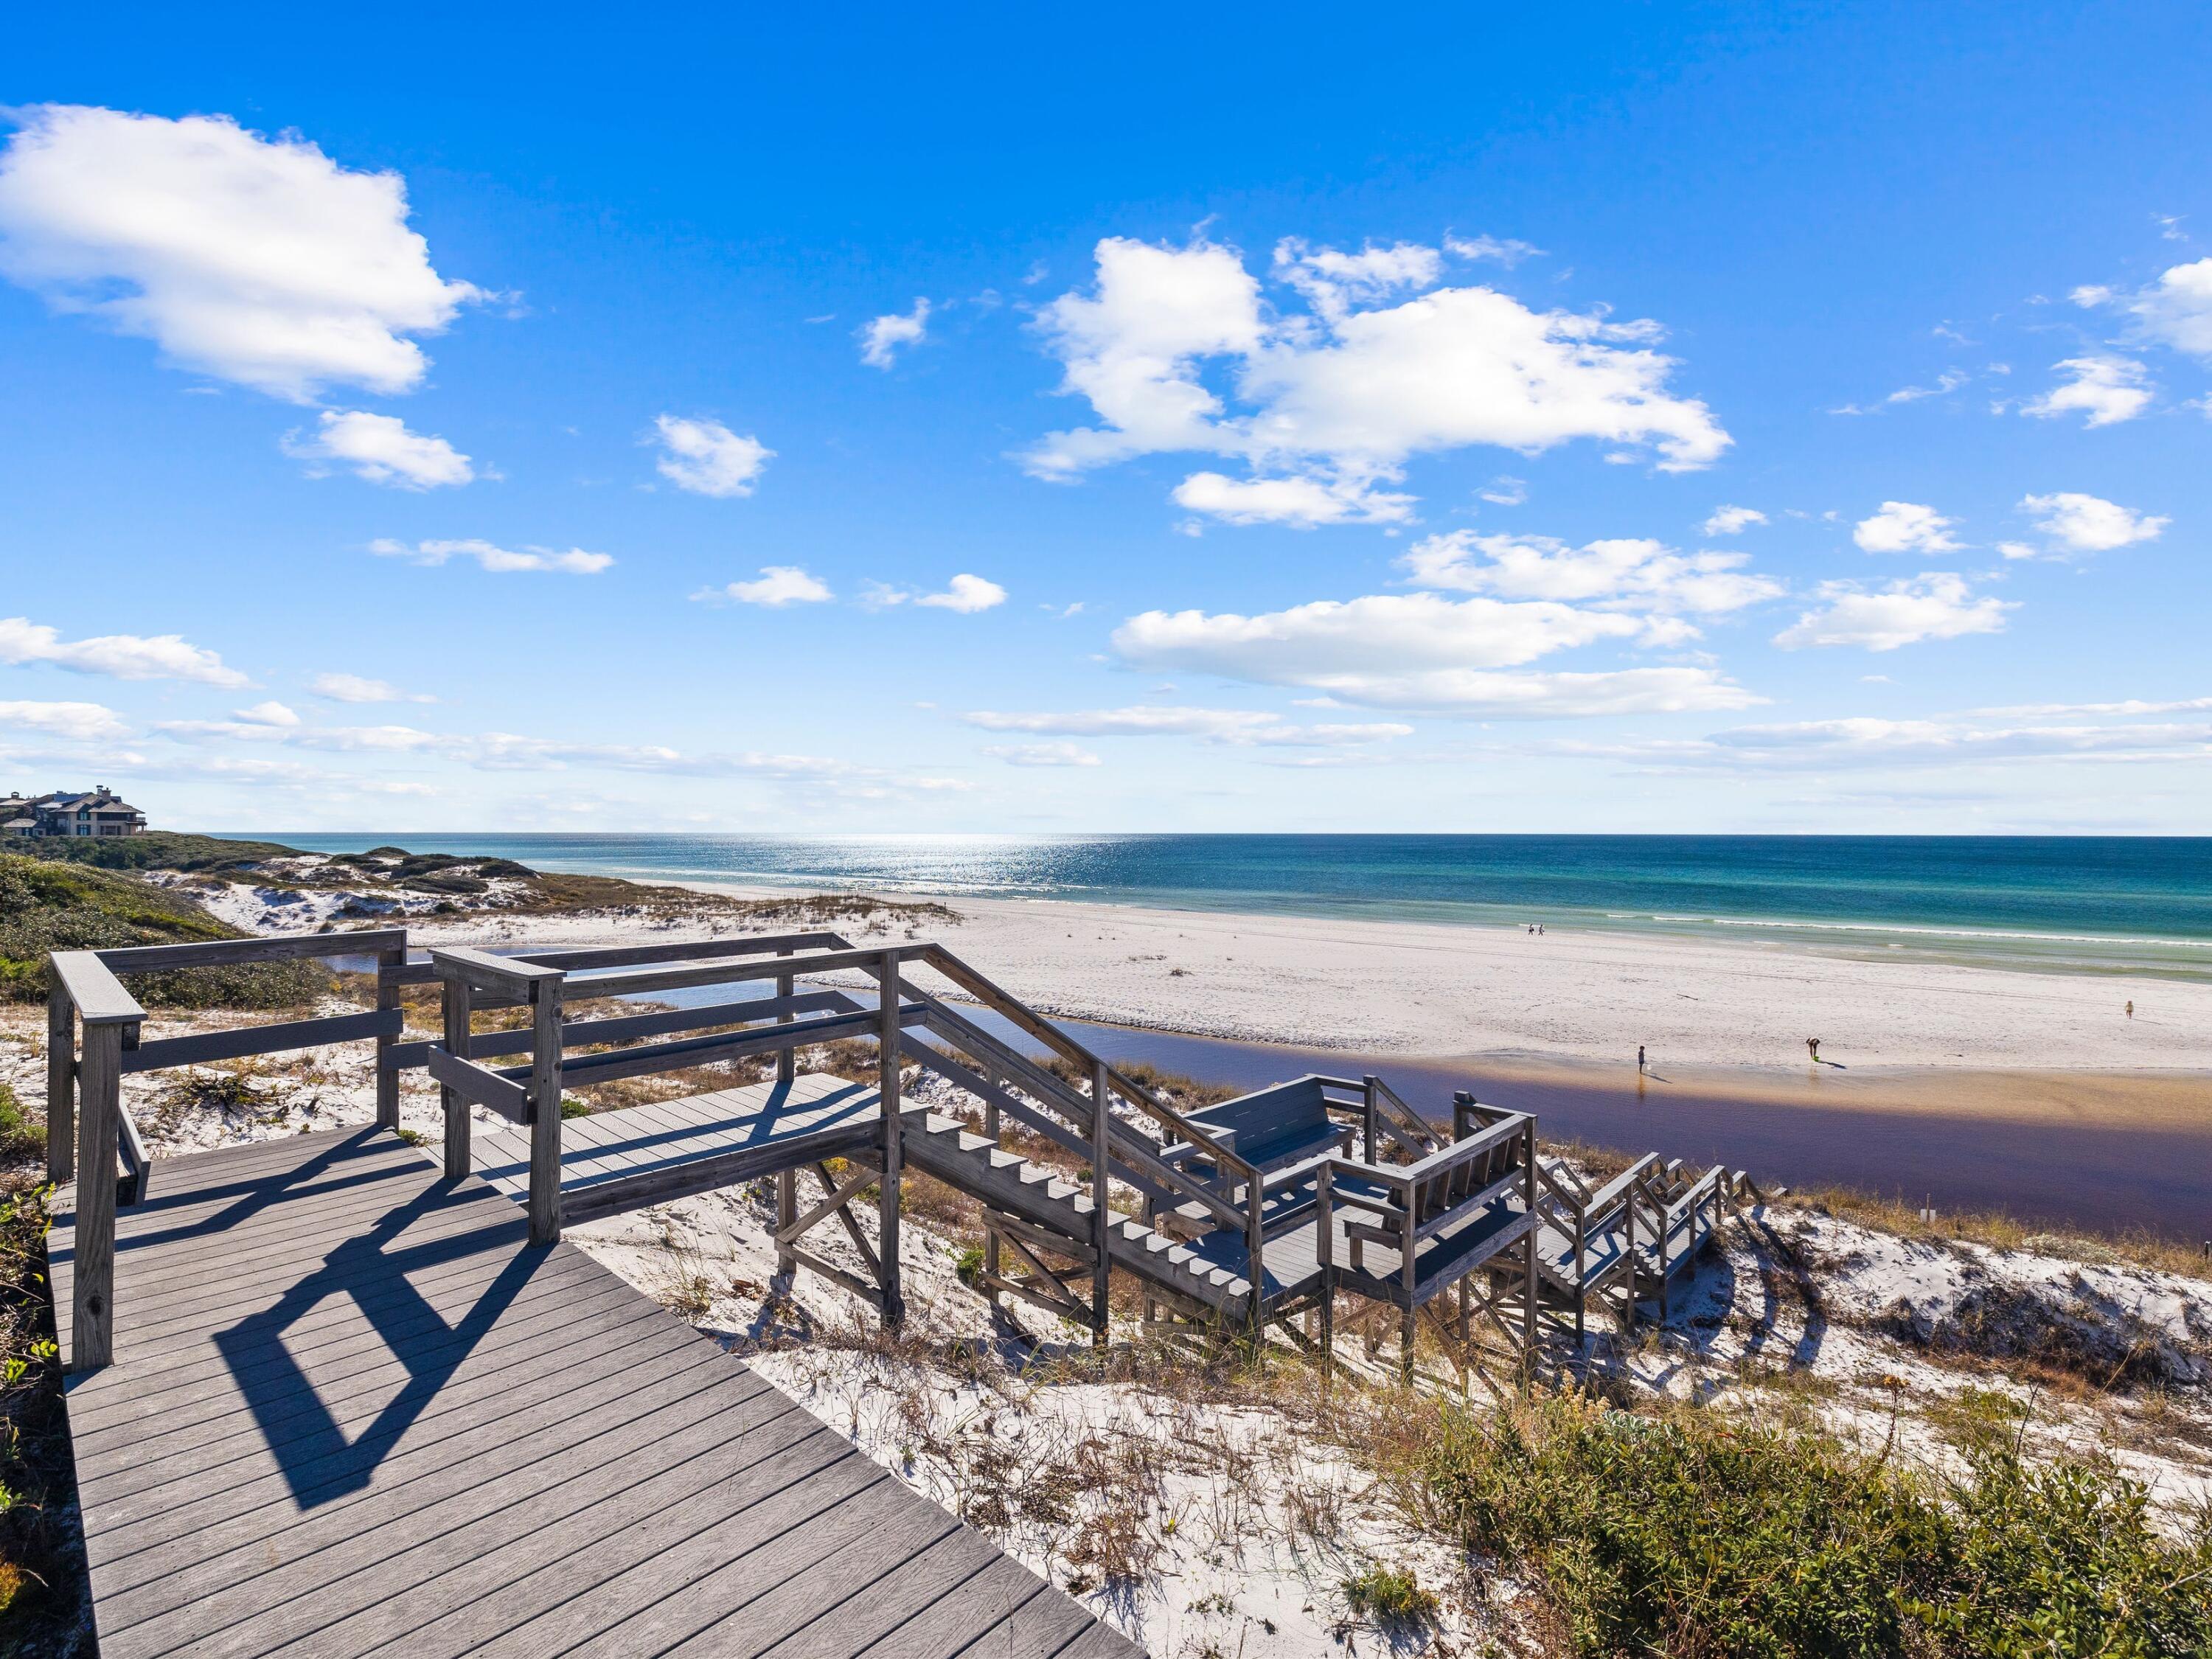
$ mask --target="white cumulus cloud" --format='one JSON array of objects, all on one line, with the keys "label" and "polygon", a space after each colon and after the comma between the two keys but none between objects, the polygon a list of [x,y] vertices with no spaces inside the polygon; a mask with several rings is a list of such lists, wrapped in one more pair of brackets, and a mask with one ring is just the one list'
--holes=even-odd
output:
[{"label": "white cumulus cloud", "polygon": [[1883,653],[1918,642],[2003,631],[2007,612],[2018,607],[2015,603],[1973,595],[1966,579],[1951,573],[1923,573],[1916,578],[1900,579],[1873,589],[1852,581],[1826,581],[1816,592],[1817,609],[1802,613],[1796,623],[1775,636],[1774,643],[1786,650],[1808,647],[1852,647]]},{"label": "white cumulus cloud", "polygon": [[656,464],[658,471],[683,489],[715,498],[750,496],[766,463],[775,453],[751,436],[737,434],[719,421],[663,415],[655,419],[656,435],[664,453]]},{"label": "white cumulus cloud", "polygon": [[489,573],[556,572],[575,574],[595,574],[616,562],[611,555],[574,549],[565,550],[534,546],[512,550],[479,538],[422,540],[411,545],[396,539],[380,538],[369,543],[369,550],[380,556],[404,558],[424,566],[442,566],[456,557],[473,559]]},{"label": "white cumulus cloud", "polygon": [[1413,496],[1376,489],[1371,480],[1299,476],[1233,479],[1218,471],[1204,471],[1188,476],[1171,494],[1177,505],[1236,525],[1278,524],[1297,529],[1340,523],[1397,523],[1413,517]]},{"label": "white cumulus cloud", "polygon": [[1425,538],[1397,562],[1419,586],[1498,594],[1504,598],[1591,604],[1599,609],[1718,615],[1777,597],[1784,591],[1780,582],[1742,570],[1748,556],[1741,553],[1709,551],[1685,554],[1649,538],[1604,538],[1575,549],[1553,538],[1521,535],[1483,535],[1465,530]]},{"label": "white cumulus cloud", "polygon": [[2171,520],[2166,517],[2142,514],[2112,501],[2076,491],[2026,495],[2020,503],[2020,510],[2033,516],[2036,527],[2067,550],[2078,552],[2105,551],[2157,538]]},{"label": "white cumulus cloud", "polygon": [[310,683],[309,690],[319,697],[354,705],[402,702],[428,703],[436,700],[427,694],[409,693],[384,680],[342,672],[319,673]]},{"label": "white cumulus cloud", "polygon": [[933,307],[927,298],[917,297],[910,313],[877,316],[857,331],[856,337],[860,341],[862,361],[866,365],[888,370],[893,366],[898,350],[921,343],[927,338],[927,324]]},{"label": "white cumulus cloud", "polygon": [[1856,524],[1853,539],[1861,549],[1870,553],[1937,553],[1956,550],[1960,545],[1949,533],[1955,522],[1936,513],[1931,507],[1895,501],[1884,501],[1876,513]]},{"label": "white cumulus cloud", "polygon": [[1769,522],[1767,515],[1759,510],[1739,506],[1724,505],[1717,508],[1701,525],[1702,533],[1708,535],[1736,535],[1751,525],[1763,525]]},{"label": "white cumulus cloud", "polygon": [[2169,268],[2154,282],[2131,294],[2120,294],[2107,287],[2077,288],[2071,297],[2083,307],[2116,306],[2130,318],[2136,336],[2201,357],[2212,358],[2212,256]]},{"label": "white cumulus cloud", "polygon": [[[1244,461],[1255,482],[1313,479],[1324,493],[1269,498],[1200,483],[1199,498],[1249,522],[1330,522],[1307,506],[1379,501],[1371,486],[1398,482],[1403,463],[1418,453],[1488,444],[1530,453],[1580,438],[1655,453],[1663,470],[1708,465],[1730,442],[1704,404],[1668,390],[1674,362],[1650,349],[1656,326],[1561,311],[1536,312],[1491,287],[1440,287],[1437,250],[1405,243],[1351,252],[1286,240],[1277,248],[1272,276],[1305,301],[1304,310],[1278,311],[1237,251],[1200,239],[1180,248],[1110,237],[1097,244],[1095,287],[1060,295],[1039,317],[1048,349],[1064,367],[1063,390],[1088,401],[1102,424],[1049,434],[1023,457],[1033,474],[1059,480],[1145,453],[1193,452]],[[1222,370],[1237,407],[1210,388],[1207,369]]]},{"label": "white cumulus cloud", "polygon": [[246,724],[275,727],[295,727],[302,724],[300,715],[287,705],[276,701],[270,700],[234,712],[234,719]]},{"label": "white cumulus cloud", "polygon": [[76,741],[91,741],[125,736],[127,729],[112,711],[99,704],[77,702],[0,701],[0,732],[34,732]]},{"label": "white cumulus cloud", "polygon": [[1008,597],[1007,590],[1000,584],[969,573],[954,574],[944,590],[930,594],[878,582],[870,583],[864,591],[860,602],[868,609],[883,609],[911,604],[924,607],[947,610],[963,614],[975,613],[1001,605]]},{"label": "white cumulus cloud", "polygon": [[919,605],[969,614],[988,610],[1003,604],[1008,597],[1007,590],[997,583],[971,574],[955,574],[945,591],[920,596],[915,602]]},{"label": "white cumulus cloud", "polygon": [[2054,367],[2069,377],[2065,382],[2021,405],[2023,415],[2047,418],[2082,412],[2087,428],[2096,428],[2128,421],[2141,414],[2153,400],[2145,368],[2142,362],[2118,356],[2099,356],[2066,359]]},{"label": "white cumulus cloud", "polygon": [[313,434],[290,434],[283,443],[287,454],[308,462],[312,471],[323,472],[331,464],[343,465],[369,482],[418,490],[467,484],[477,476],[471,459],[442,438],[414,433],[398,417],[367,412],[324,410],[317,429]]},{"label": "white cumulus cloud", "polygon": [[1115,633],[1112,643],[1124,659],[1139,666],[1212,673],[1249,683],[1313,690],[1347,703],[1460,714],[1551,715],[1740,708],[1760,700],[1707,667],[1676,667],[1537,674],[1504,672],[1555,651],[1602,641],[1650,637],[1650,619],[1547,601],[1507,602],[1485,597],[1455,600],[1427,592],[1318,601],[1261,616],[1152,611],[1128,618]]},{"label": "white cumulus cloud", "polygon": [[39,293],[57,309],[86,313],[124,332],[152,338],[175,365],[300,402],[326,385],[351,385],[385,393],[405,392],[421,382],[428,361],[410,336],[439,332],[480,289],[437,275],[422,237],[409,228],[405,184],[397,173],[348,171],[301,137],[264,137],[223,115],[167,118],[88,106],[44,105],[12,112],[21,126],[0,157],[0,273]]},{"label": "white cumulus cloud", "polygon": [[798,603],[829,602],[836,597],[829,586],[799,566],[763,566],[757,580],[732,582],[720,588],[705,589],[695,598],[777,608]]},{"label": "white cumulus cloud", "polygon": [[1035,744],[987,746],[982,752],[1011,765],[1031,768],[1054,767],[1089,768],[1102,765],[1101,757],[1069,741]]},{"label": "white cumulus cloud", "polygon": [[50,665],[70,672],[129,680],[184,679],[228,689],[249,684],[248,676],[223,664],[217,653],[190,644],[177,635],[147,636],[117,635],[64,641],[56,628],[16,617],[0,619],[0,664]]}]

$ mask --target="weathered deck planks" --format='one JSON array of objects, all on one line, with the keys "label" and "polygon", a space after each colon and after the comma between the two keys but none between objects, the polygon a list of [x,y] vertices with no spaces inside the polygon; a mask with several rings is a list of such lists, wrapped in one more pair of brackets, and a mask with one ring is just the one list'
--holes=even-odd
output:
[{"label": "weathered deck planks", "polygon": [[[524,1212],[490,1181],[446,1182],[428,1158],[384,1129],[309,1134],[161,1162],[148,1202],[118,1215],[112,1364],[70,1379],[67,1395],[101,1651],[111,1659],[171,1655],[778,1654],[782,1656],[1135,1654],[1138,1650],[939,1508],[917,1497],[713,1343],[570,1246],[529,1248]],[[70,1341],[73,1218],[66,1188],[49,1245],[63,1345]],[[610,1170],[698,1148],[699,1125],[670,1114],[660,1148],[608,1148]],[[793,1127],[835,1127],[841,1085],[804,1079]]]}]

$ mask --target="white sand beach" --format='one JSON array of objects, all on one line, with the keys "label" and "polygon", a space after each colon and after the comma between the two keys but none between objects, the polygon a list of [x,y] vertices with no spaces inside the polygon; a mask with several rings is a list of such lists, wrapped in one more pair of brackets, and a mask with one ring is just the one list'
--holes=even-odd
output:
[{"label": "white sand beach", "polygon": [[[1807,1070],[1806,1038],[1819,1036],[1822,1058],[1851,1067],[2111,1072],[2212,1070],[2212,985],[2141,976],[2057,973],[1826,957],[1781,942],[1702,940],[1559,926],[1534,936],[1521,928],[1221,914],[1071,902],[945,897],[961,920],[933,929],[981,970],[1054,1015],[1185,1033],[1388,1054],[1632,1066],[1638,1044],[1667,1066]],[[501,945],[635,938],[635,920],[489,915],[410,919],[419,940]]]}]

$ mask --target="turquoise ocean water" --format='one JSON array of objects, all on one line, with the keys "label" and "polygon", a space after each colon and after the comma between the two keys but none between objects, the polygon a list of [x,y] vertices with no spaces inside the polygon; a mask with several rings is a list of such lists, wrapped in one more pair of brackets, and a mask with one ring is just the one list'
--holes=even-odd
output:
[{"label": "turquoise ocean water", "polygon": [[1072,901],[1382,920],[1602,927],[1716,939],[1768,939],[1847,956],[1917,957],[2060,970],[2212,977],[2212,837],[1967,837],[1351,835],[1123,835],[1031,836],[809,837],[695,835],[258,833],[309,849],[346,852],[389,843],[417,851],[502,855],[544,869],[680,883]]}]

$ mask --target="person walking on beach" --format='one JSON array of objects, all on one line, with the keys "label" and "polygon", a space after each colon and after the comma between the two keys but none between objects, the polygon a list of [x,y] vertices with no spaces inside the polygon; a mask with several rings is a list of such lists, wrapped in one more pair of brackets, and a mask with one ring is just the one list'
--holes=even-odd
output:
[{"label": "person walking on beach", "polygon": [[2134,1007],[2131,998],[2125,1003],[2125,1011],[2126,1016],[2130,1021],[2133,1018]]},{"label": "person walking on beach", "polygon": [[1817,1038],[1807,1038],[1807,1045],[1812,1063],[1817,1066],[1820,1062],[1819,1050],[1820,1040]]},{"label": "person walking on beach", "polygon": [[1646,1064],[1646,1053],[1644,1045],[1639,1044],[1638,1054],[1638,1069],[1639,1076],[1644,1074]]}]

